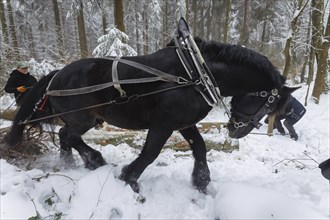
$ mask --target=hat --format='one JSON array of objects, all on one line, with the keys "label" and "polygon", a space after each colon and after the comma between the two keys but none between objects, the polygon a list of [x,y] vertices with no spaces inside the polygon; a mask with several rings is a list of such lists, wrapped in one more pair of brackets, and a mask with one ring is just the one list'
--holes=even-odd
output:
[{"label": "hat", "polygon": [[21,61],[17,63],[17,67],[20,68],[29,68],[29,63],[25,61]]}]

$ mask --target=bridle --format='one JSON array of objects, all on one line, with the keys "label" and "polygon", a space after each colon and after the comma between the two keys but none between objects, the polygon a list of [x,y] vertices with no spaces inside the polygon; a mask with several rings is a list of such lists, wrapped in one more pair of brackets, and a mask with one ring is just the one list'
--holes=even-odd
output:
[{"label": "bridle", "polygon": [[247,122],[240,121],[236,121],[236,120],[233,116],[230,120],[233,124],[236,130],[237,129],[242,127],[246,127],[250,124],[252,124],[256,129],[260,128],[261,124],[259,121],[263,116],[275,110],[280,99],[281,98],[279,94],[277,89],[273,89],[270,91],[253,92],[244,94],[243,97],[250,96],[254,96],[263,98],[267,98],[265,102],[258,110],[255,114],[249,115],[240,112],[232,108],[231,110],[232,114],[232,116],[235,115],[239,116],[247,120]]}]

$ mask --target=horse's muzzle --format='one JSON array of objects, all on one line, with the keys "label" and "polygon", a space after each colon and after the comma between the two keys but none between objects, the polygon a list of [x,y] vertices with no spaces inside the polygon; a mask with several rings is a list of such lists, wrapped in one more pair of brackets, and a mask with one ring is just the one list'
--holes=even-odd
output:
[{"label": "horse's muzzle", "polygon": [[233,123],[228,123],[227,125],[228,133],[229,137],[234,138],[238,138],[236,139],[242,138],[249,134],[253,129],[254,127],[250,125],[243,127],[238,127],[240,128],[235,127]]}]

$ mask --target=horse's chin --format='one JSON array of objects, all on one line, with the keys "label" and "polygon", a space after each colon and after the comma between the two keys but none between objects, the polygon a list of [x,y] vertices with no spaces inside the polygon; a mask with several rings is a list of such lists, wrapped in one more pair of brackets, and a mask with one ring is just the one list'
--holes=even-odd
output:
[{"label": "horse's chin", "polygon": [[251,126],[246,127],[242,128],[237,128],[239,129],[234,128],[234,126],[231,126],[229,123],[227,126],[228,132],[229,130],[228,134],[230,138],[238,138],[236,139],[242,138],[249,134],[253,129],[253,127]]}]

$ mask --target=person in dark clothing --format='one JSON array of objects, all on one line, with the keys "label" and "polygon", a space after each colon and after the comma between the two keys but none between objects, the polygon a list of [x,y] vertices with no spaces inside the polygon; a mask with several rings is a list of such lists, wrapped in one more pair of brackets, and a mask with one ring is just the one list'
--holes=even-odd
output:
[{"label": "person in dark clothing", "polygon": [[30,75],[29,71],[28,70],[29,66],[27,62],[19,62],[16,69],[11,73],[9,78],[4,88],[7,93],[14,93],[14,96],[17,104],[19,107],[21,103],[20,103],[24,96],[26,91],[36,83],[37,83],[37,79],[34,76]]},{"label": "person in dark clothing", "polygon": [[[283,135],[285,135],[285,131],[282,125],[281,120],[285,119],[283,124],[287,129],[289,132],[291,138],[295,140],[298,140],[298,136],[293,126],[296,123],[303,117],[306,112],[306,110],[304,106],[295,98],[291,95],[286,106],[284,113],[275,117],[274,124],[274,129],[276,129]],[[265,123],[269,124],[268,123],[268,116],[265,120]]]}]

